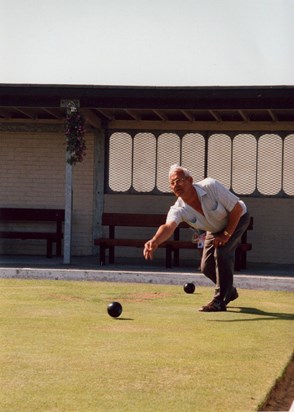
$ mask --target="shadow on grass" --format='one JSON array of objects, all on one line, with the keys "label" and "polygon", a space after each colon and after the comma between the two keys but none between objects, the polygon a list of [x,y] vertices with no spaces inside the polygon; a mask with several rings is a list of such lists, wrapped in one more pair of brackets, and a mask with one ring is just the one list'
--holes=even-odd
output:
[{"label": "shadow on grass", "polygon": [[267,312],[256,308],[248,307],[229,307],[228,306],[227,311],[231,313],[245,314],[252,315],[251,317],[244,319],[245,318],[240,319],[224,320],[218,320],[221,322],[234,322],[247,321],[270,320],[274,320],[278,319],[283,320],[294,320],[294,314],[283,313],[275,312]]},{"label": "shadow on grass", "polygon": [[122,317],[120,318],[114,318],[115,320],[122,321],[132,321],[135,319],[131,318]]}]

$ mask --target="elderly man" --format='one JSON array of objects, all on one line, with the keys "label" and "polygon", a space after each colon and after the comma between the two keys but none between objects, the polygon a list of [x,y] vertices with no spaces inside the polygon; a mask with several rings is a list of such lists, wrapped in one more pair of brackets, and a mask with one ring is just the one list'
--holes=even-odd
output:
[{"label": "elderly man", "polygon": [[193,228],[207,231],[201,263],[201,272],[211,279],[216,286],[214,298],[207,305],[203,306],[198,310],[206,312],[225,311],[228,303],[238,298],[238,291],[233,285],[234,263],[235,252],[242,235],[248,226],[250,218],[245,204],[237,197],[216,180],[211,178],[207,178],[194,184],[190,172],[184,167],[177,165],[172,165],[169,172],[169,179],[170,187],[178,199],[170,209],[167,216],[166,223],[160,226],[153,238],[146,242],[143,252],[145,259],[152,259],[155,251],[159,245],[171,237],[177,226],[184,220]]}]

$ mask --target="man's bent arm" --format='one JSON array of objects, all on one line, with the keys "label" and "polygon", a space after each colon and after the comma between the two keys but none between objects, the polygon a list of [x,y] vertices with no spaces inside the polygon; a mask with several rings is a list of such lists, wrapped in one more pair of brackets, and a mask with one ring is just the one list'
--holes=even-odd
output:
[{"label": "man's bent arm", "polygon": [[152,259],[155,251],[158,247],[161,244],[170,238],[174,232],[177,226],[176,222],[171,222],[161,225],[154,236],[154,237],[145,243],[144,251],[143,252],[145,259]]},{"label": "man's bent arm", "polygon": [[228,222],[226,228],[225,228],[227,232],[231,235],[233,234],[239,222],[241,216],[243,212],[242,206],[238,203],[236,203],[236,204],[228,216]]},{"label": "man's bent arm", "polygon": [[214,239],[214,247],[224,246],[227,243],[234,232],[238,224],[243,211],[242,206],[238,203],[236,203],[236,204],[228,216],[228,220],[226,228],[224,228],[224,231],[217,235]]}]

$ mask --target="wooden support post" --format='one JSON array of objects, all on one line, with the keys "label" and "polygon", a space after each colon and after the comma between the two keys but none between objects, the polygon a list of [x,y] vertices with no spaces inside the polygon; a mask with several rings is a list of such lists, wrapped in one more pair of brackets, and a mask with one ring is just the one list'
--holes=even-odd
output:
[{"label": "wooden support post", "polygon": [[[73,166],[66,162],[66,167],[65,190],[65,212],[64,235],[64,255],[63,264],[71,264],[71,255],[72,233],[72,215],[73,193]],[[68,158],[68,153],[67,156]]]},{"label": "wooden support post", "polygon": [[[72,234],[72,226],[73,192],[73,166],[68,161],[70,157],[70,153],[66,152],[65,189],[65,212],[64,235],[64,251],[63,264],[71,264],[71,256]],[[61,100],[60,107],[65,108],[68,114],[78,111],[77,110],[80,106],[79,100]]]}]

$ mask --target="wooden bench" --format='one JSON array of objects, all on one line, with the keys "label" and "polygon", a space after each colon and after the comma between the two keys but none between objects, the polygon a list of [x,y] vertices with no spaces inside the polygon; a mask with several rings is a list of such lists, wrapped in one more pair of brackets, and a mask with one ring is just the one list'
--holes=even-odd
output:
[{"label": "wooden bench", "polygon": [[[9,229],[0,231],[0,238],[11,239],[28,239],[47,240],[47,257],[52,257],[53,253],[53,243],[56,243],[56,256],[61,256],[63,233],[63,225],[65,213],[63,209],[48,209],[26,208],[0,208],[0,222],[5,224],[4,226],[9,223]],[[20,230],[14,229],[14,227],[21,223],[25,224],[28,222],[55,222],[54,231],[38,231]],[[12,225],[13,229],[10,229]]]},{"label": "wooden bench", "polygon": [[[157,228],[166,221],[166,215],[136,214],[108,213],[102,214],[102,226],[108,226],[108,237],[94,239],[94,244],[100,248],[100,263],[105,265],[106,259],[106,250],[109,249],[109,263],[112,264],[115,262],[115,247],[130,247],[143,248],[147,239],[122,238],[116,237],[116,228],[121,227]],[[161,244],[158,248],[166,248],[166,254],[165,262],[168,269],[173,265],[178,267],[180,264],[180,257],[179,255],[180,249],[193,249],[198,250],[196,245],[190,241],[180,239],[180,234],[182,229],[186,229],[190,227],[187,223],[183,222],[177,228],[174,233],[173,238]],[[252,245],[247,243],[247,233],[244,233],[241,242],[236,251],[235,269],[240,270],[246,267],[246,255],[248,250],[251,250]],[[253,221],[252,217],[248,230],[253,228]]]}]

